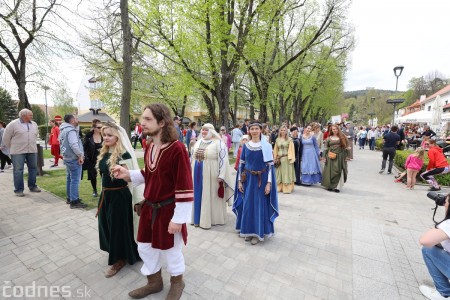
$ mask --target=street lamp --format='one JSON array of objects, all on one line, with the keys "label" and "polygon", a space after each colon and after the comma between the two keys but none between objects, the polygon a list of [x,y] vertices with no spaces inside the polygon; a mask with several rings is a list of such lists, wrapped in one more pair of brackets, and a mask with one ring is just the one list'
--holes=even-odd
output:
[{"label": "street lamp", "polygon": [[45,93],[45,117],[46,135],[44,141],[45,139],[45,148],[47,151],[48,137],[48,112],[47,95],[47,90],[51,89],[48,86],[44,85],[41,87],[44,89]]},{"label": "street lamp", "polygon": [[393,70],[396,77],[396,90],[395,90],[397,93],[398,81],[398,77],[401,75],[404,68],[404,66],[396,66]]},{"label": "street lamp", "polygon": [[[395,120],[396,105],[400,103],[404,102],[404,99],[389,99],[388,98],[387,103],[393,104],[394,108],[393,115],[393,119],[392,123],[394,126]],[[400,75],[401,75],[404,68],[404,66],[395,66],[393,70],[396,77],[396,87],[395,92],[397,92],[398,88],[398,79]]]}]

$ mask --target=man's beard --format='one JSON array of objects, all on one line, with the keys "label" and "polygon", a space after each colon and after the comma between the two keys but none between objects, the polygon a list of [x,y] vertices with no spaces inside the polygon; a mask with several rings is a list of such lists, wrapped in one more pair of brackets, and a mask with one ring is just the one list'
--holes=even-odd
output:
[{"label": "man's beard", "polygon": [[148,129],[144,130],[143,128],[143,135],[145,136],[149,136],[154,137],[158,135],[161,131],[163,129],[159,128],[157,129],[158,130],[152,131]]}]

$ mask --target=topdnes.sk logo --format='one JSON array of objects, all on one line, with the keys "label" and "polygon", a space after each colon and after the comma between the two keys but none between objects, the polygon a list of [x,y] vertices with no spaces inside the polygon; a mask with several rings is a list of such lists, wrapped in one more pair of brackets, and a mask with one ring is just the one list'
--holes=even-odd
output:
[{"label": "topdnes.sk logo", "polygon": [[1,299],[8,298],[61,298],[59,297],[68,298],[89,298],[91,297],[90,293],[92,291],[85,286],[83,288],[79,288],[74,291],[73,292],[70,286],[56,286],[36,285],[34,280],[31,285],[22,286],[18,285],[13,285],[11,281],[4,281],[4,285],[1,287],[0,296]]}]

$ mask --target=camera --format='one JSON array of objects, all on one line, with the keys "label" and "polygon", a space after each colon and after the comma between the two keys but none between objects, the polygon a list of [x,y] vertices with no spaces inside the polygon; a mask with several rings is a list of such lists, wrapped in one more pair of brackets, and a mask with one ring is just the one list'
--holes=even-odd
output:
[{"label": "camera", "polygon": [[427,195],[427,197],[435,201],[435,206],[433,216],[433,220],[435,224],[438,224],[438,222],[436,222],[435,217],[438,206],[444,206],[447,198],[449,196],[446,194],[439,193],[433,192],[428,192]]},{"label": "camera", "polygon": [[446,201],[447,195],[447,194],[438,193],[434,192],[428,192],[427,195],[427,197],[435,201],[436,205],[439,206],[444,206]]}]

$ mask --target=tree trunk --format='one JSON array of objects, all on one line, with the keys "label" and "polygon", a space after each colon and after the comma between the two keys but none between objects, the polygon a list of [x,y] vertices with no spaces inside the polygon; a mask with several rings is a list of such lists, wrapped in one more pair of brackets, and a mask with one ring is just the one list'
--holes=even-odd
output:
[{"label": "tree trunk", "polygon": [[202,92],[203,99],[206,105],[210,115],[210,121],[215,127],[217,123],[217,119],[215,115],[215,109],[214,105],[213,98],[208,97],[207,93],[206,92]]},{"label": "tree trunk", "polygon": [[26,91],[26,60],[25,49],[21,50],[19,55],[20,61],[20,70],[18,73],[18,81],[16,81],[16,83],[18,87],[18,92],[19,102],[18,107],[19,111],[24,108],[31,109],[31,106],[28,100],[27,94]]},{"label": "tree trunk", "polygon": [[128,0],[120,0],[121,21],[121,25],[123,34],[123,72],[122,81],[123,79],[122,90],[121,108],[120,117],[120,125],[125,129],[128,134],[130,134],[129,128],[130,106],[131,100],[132,78],[132,38],[131,29],[129,21]]}]

